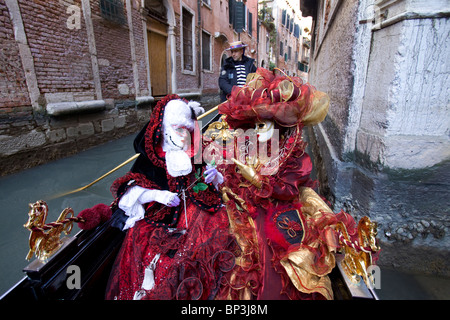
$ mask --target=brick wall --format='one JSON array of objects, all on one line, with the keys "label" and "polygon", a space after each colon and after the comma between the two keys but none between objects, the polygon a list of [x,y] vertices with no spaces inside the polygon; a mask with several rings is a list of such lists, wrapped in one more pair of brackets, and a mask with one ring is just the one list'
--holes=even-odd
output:
[{"label": "brick wall", "polygon": [[[94,33],[96,41],[97,56],[99,63],[99,68],[100,78],[102,85],[102,95],[107,98],[120,99],[132,98],[135,91],[133,81],[133,74],[131,56],[130,40],[128,30],[128,26],[110,22],[102,17],[100,11],[100,5],[98,0],[91,2],[91,7]],[[126,19],[126,9],[124,6],[124,14]],[[101,42],[96,40],[101,38]]]},{"label": "brick wall", "polygon": [[[77,95],[88,95],[94,97],[94,87],[92,79],[92,69],[86,35],[85,23],[81,23],[81,29],[70,30],[66,24],[69,14],[66,13],[66,6],[57,1],[32,0],[34,1],[20,0],[19,4],[24,27],[30,49],[33,56],[36,76],[41,94],[71,92]],[[77,0],[73,4],[81,6],[81,1]]]},{"label": "brick wall", "polygon": [[193,26],[194,30],[193,43],[194,51],[193,60],[195,61],[192,72],[187,71],[183,71],[182,55],[183,51],[182,31],[181,30],[183,21],[182,20],[182,6],[174,0],[173,5],[175,13],[176,21],[175,35],[177,44],[176,49],[176,58],[177,72],[176,76],[177,88],[181,91],[187,92],[192,91],[198,91],[200,86],[198,79],[198,69],[199,65],[198,56],[198,40],[197,11],[197,5],[196,1],[189,1],[183,2],[183,3],[187,9],[188,7],[193,14]]},{"label": "brick wall", "polygon": [[[9,174],[62,157],[71,155],[98,144],[137,132],[149,118],[152,106],[148,102],[137,106],[136,96],[148,95],[147,72],[143,26],[138,3],[132,0],[132,23],[135,59],[137,69],[136,78],[133,69],[129,24],[119,25],[109,22],[102,17],[98,0],[90,1],[91,20],[96,52],[95,56],[98,68],[101,90],[101,98],[96,93],[93,63],[88,35],[89,31],[85,19],[81,0],[67,1],[27,1],[23,0],[11,1],[7,6],[5,0],[0,0],[0,37],[1,41],[0,68],[0,175]],[[46,113],[46,106],[51,103],[84,102],[98,99],[104,99],[104,109],[86,113],[75,112],[67,115],[53,116]],[[33,107],[26,72],[34,77],[36,84],[34,90],[38,92],[38,108]],[[66,10],[70,4],[79,9],[78,28],[69,28],[67,24],[72,12]],[[15,38],[13,31],[18,23],[24,31]],[[10,11],[14,11],[15,16],[22,19],[12,21]],[[126,2],[124,0],[124,17],[127,22]],[[136,95],[135,81],[137,81],[139,89]]]},{"label": "brick wall", "polygon": [[[176,52],[177,76],[176,74],[177,88],[182,92],[186,92],[200,90],[202,94],[210,96],[219,95],[218,79],[220,72],[222,55],[229,46],[229,43],[239,39],[250,46],[246,51],[246,55],[256,59],[256,53],[251,53],[251,49],[257,50],[257,0],[250,0],[246,2],[247,8],[253,13],[252,26],[253,31],[251,36],[246,30],[239,35],[233,30],[229,23],[228,8],[228,1],[211,1],[211,6],[202,5],[200,9],[201,15],[201,24],[199,28],[198,23],[198,9],[196,0],[186,0],[181,3],[190,10],[193,14],[195,33],[194,51],[196,64],[193,74],[182,71],[182,45],[181,33],[182,21],[181,16],[182,8],[179,1],[173,1],[173,6],[176,18],[176,26],[175,30],[177,47]],[[212,71],[207,71],[201,70],[201,83],[199,83],[199,65],[200,63],[198,53],[201,52],[201,46],[199,40],[199,29],[207,32],[211,34],[212,50]],[[223,35],[216,38],[216,33]]]},{"label": "brick wall", "polygon": [[[142,17],[140,12],[140,8],[136,6],[136,1],[132,1],[133,7],[132,15],[133,23],[134,35],[135,51],[137,64],[139,83],[139,88],[140,96],[145,96],[149,94],[148,90],[147,71],[147,64],[146,51],[147,49],[145,45]],[[145,33],[146,36],[146,30]]]},{"label": "brick wall", "polygon": [[19,58],[19,47],[15,40],[10,15],[4,0],[0,0],[0,41],[1,45],[0,54],[0,117],[4,116],[8,114],[17,112],[24,113],[30,112],[31,104],[29,99],[25,77],[21,61]]},{"label": "brick wall", "polygon": [[[146,17],[141,7],[141,1],[123,0],[123,23],[113,23],[101,15],[100,0],[83,1],[79,0],[54,1],[34,0],[0,0],[0,37],[1,41],[0,62],[0,176],[78,152],[91,146],[138,131],[148,118],[152,104],[149,96],[147,45]],[[220,71],[220,60],[229,43],[239,38],[228,23],[228,1],[211,1],[211,6],[201,5],[202,24],[198,26],[198,9],[196,0],[163,2],[168,5],[168,24],[174,28],[167,27],[168,40],[167,45],[168,81],[170,92],[201,101],[207,108],[216,105],[219,101],[218,79]],[[191,74],[182,71],[181,5],[188,7],[193,14],[195,67]],[[212,71],[199,71],[200,59],[199,34],[203,28],[212,35]],[[253,38],[245,32],[241,33],[241,40],[249,45],[248,56],[251,49],[256,49],[256,11],[253,17]],[[69,114],[52,113],[55,105],[60,106],[67,103],[71,105]],[[90,102],[97,107],[86,114],[76,111],[80,104],[85,105]],[[256,8],[257,0],[248,0],[248,8]],[[127,11],[131,9],[131,22]],[[217,31],[223,36],[215,37]],[[90,7],[83,7],[88,2]],[[77,25],[69,25],[75,21]]]}]

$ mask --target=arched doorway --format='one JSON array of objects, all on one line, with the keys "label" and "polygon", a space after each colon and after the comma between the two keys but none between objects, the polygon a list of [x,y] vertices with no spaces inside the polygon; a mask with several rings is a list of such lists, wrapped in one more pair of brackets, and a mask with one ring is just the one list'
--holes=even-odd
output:
[{"label": "arched doorway", "polygon": [[225,61],[229,56],[224,52],[226,51],[224,51],[221,56],[220,66],[222,69],[223,64],[224,66]]}]

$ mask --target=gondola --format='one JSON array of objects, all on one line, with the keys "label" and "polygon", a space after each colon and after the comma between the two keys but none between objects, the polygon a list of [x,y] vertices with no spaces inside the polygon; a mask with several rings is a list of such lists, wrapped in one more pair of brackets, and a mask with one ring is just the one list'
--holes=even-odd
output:
[{"label": "gondola", "polygon": [[[25,276],[5,293],[0,299],[5,302],[12,301],[47,301],[64,300],[87,301],[99,301],[104,300],[105,290],[112,266],[125,236],[124,232],[113,226],[118,218],[114,213],[111,218],[94,229],[90,230],[82,230],[72,236],[63,237],[58,251],[43,261],[37,258],[23,269]],[[338,300],[361,299],[378,299],[375,291],[366,285],[362,280],[356,284],[346,273],[341,262],[345,258],[343,254],[337,254],[336,259],[336,266],[329,275],[332,285],[334,298]],[[221,115],[217,114],[201,129],[203,133],[211,124],[218,121]],[[73,281],[75,275],[80,277]]]}]

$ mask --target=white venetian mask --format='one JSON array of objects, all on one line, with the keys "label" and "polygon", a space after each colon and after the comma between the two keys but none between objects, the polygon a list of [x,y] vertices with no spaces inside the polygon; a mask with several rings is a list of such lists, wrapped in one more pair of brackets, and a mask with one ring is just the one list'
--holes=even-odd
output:
[{"label": "white venetian mask", "polygon": [[275,129],[274,122],[269,120],[264,120],[266,121],[257,122],[255,128],[255,130],[258,136],[258,141],[264,143],[262,142],[266,142],[271,139]]},{"label": "white venetian mask", "polygon": [[181,100],[170,100],[165,108],[162,127],[163,135],[163,151],[166,152],[166,163],[169,174],[174,177],[180,176],[188,174],[192,171],[192,166],[190,158],[186,152],[190,146],[191,140],[191,134],[194,130],[195,122],[192,112],[194,112],[196,116],[202,112],[204,112],[199,103],[195,102],[186,103]]}]

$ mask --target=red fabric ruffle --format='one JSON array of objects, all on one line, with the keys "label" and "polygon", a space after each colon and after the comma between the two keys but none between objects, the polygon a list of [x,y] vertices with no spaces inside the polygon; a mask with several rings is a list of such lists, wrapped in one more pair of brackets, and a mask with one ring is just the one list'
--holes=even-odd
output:
[{"label": "red fabric ruffle", "polygon": [[[251,127],[257,122],[263,120],[273,120],[280,125],[286,127],[291,127],[297,125],[311,110],[311,98],[316,88],[307,83],[305,85],[300,78],[283,75],[276,75],[268,70],[263,68],[258,68],[254,79],[242,87],[233,87],[232,91],[227,101],[219,105],[219,113],[226,115],[226,120],[228,124],[234,128],[246,128]],[[289,95],[284,97],[286,84],[290,84],[294,90],[288,90]]]},{"label": "red fabric ruffle", "polygon": [[[143,299],[203,299],[214,298],[218,291],[223,276],[234,267],[235,254],[238,249],[233,237],[228,233],[228,218],[224,209],[212,214],[200,209],[192,203],[187,206],[187,215],[189,227],[185,234],[180,233],[182,229],[172,232],[164,228],[155,227],[142,220],[138,222],[127,234],[114,266],[107,290],[106,299],[132,300],[135,292],[141,289],[146,267],[148,266],[156,254],[161,254],[154,273],[155,285],[153,290],[147,291]],[[185,226],[185,217],[184,212],[180,217],[179,226]]]}]

